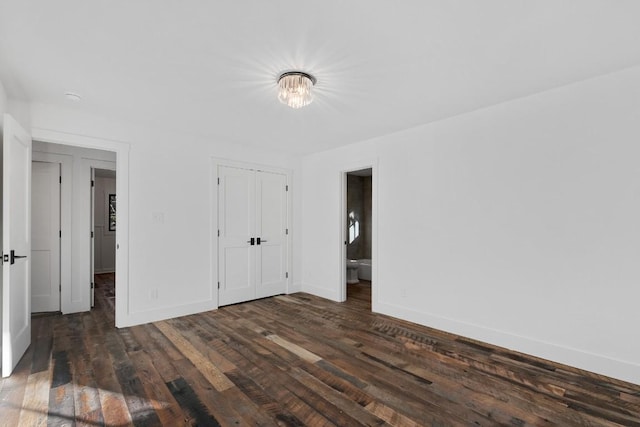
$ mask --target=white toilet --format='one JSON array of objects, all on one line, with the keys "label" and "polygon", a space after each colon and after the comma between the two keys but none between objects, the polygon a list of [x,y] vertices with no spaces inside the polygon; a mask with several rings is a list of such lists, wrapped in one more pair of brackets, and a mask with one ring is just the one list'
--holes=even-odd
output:
[{"label": "white toilet", "polygon": [[358,272],[359,264],[357,260],[352,260],[346,259],[346,284],[354,284],[359,283]]}]

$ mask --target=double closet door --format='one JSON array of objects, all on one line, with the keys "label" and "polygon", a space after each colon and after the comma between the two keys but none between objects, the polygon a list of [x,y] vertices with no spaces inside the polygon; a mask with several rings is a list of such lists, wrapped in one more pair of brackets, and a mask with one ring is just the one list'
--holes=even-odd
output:
[{"label": "double closet door", "polygon": [[219,305],[226,305],[286,293],[287,267],[287,190],[286,175],[282,174],[233,167],[219,166],[218,175],[218,229]]}]

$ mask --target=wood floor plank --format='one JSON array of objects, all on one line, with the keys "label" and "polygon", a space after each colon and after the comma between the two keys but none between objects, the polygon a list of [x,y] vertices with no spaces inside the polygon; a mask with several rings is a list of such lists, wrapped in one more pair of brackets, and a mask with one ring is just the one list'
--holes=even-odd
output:
[{"label": "wood floor plank", "polygon": [[219,391],[223,391],[233,387],[233,383],[227,378],[221,370],[212,363],[175,329],[167,322],[158,322],[155,325],[185,356],[200,369],[207,380]]},{"label": "wood floor plank", "polygon": [[73,391],[73,385],[69,382],[49,389],[49,402],[47,426],[54,427],[70,426],[76,418]]},{"label": "wood floor plank", "polygon": [[384,425],[407,426],[439,425],[586,426],[640,426],[640,385],[635,385],[385,316],[371,313],[370,284],[349,285],[347,303],[337,303],[303,293],[263,299],[190,316],[128,328],[115,329],[113,308],[115,301],[113,274],[96,276],[96,307],[89,313],[41,315],[33,317],[32,344],[11,377],[0,380],[0,427],[28,425],[69,426],[265,426]]},{"label": "wood floor plank", "polygon": [[[192,362],[187,359],[180,359],[175,362],[176,367],[184,376],[177,379],[177,382],[173,382],[176,387],[180,385],[184,381],[188,384],[189,388],[185,390],[189,393],[194,392],[194,398],[190,398],[190,404],[186,407],[181,404],[182,409],[191,422],[204,414],[204,410],[218,423],[223,426],[243,425],[244,423],[241,413],[241,408],[236,408],[233,402],[225,398],[223,394],[217,390],[211,384],[202,374]],[[192,409],[191,405],[196,405]]]},{"label": "wood floor plank", "polygon": [[29,375],[27,382],[18,425],[38,427],[47,426],[49,400],[50,376],[48,370],[42,371]]},{"label": "wood floor plank", "polygon": [[167,387],[163,378],[157,371],[150,356],[141,350],[130,354],[131,361],[136,366],[140,379],[150,403],[155,411],[162,425],[180,425],[183,421],[183,414],[179,404],[175,399],[173,395]]},{"label": "wood floor plank", "polygon": [[11,376],[0,380],[3,384],[0,390],[0,413],[2,416],[2,421],[7,427],[18,425],[24,399],[28,378],[30,374],[32,361],[33,352],[32,348],[29,348],[14,370]]},{"label": "wood floor plank", "polygon": [[44,371],[49,369],[52,348],[53,344],[52,324],[53,323],[47,320],[52,316],[45,316],[43,321],[38,323],[37,332],[35,338],[31,371],[32,374]]}]

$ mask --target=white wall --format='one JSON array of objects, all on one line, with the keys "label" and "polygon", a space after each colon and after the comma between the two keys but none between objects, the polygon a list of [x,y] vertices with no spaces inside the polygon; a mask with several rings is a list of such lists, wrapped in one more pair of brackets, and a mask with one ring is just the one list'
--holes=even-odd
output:
[{"label": "white wall", "polygon": [[7,113],[7,106],[8,100],[6,92],[4,87],[1,81],[0,82],[0,125],[4,124],[3,123],[3,119],[2,116],[6,111]]},{"label": "white wall", "polygon": [[374,310],[405,319],[640,384],[640,309],[640,268],[640,67],[635,68],[347,147],[303,158],[303,230],[302,289],[337,300],[340,296],[340,172],[354,162],[378,162],[377,192],[378,226],[374,233]]},{"label": "white wall", "polygon": [[96,274],[103,273],[115,272],[115,260],[116,246],[115,231],[109,231],[108,213],[109,211],[109,194],[116,194],[116,179],[114,178],[95,176],[95,183],[94,216],[94,228],[95,232],[94,247],[94,269]]},{"label": "white wall", "polygon": [[[62,134],[84,135],[129,143],[129,286],[125,317],[120,319],[119,327],[208,310],[217,307],[217,260],[212,258],[211,211],[217,209],[217,201],[211,197],[212,158],[239,160],[293,170],[290,192],[293,196],[294,218],[292,232],[295,247],[299,242],[296,229],[300,222],[295,209],[301,203],[295,189],[299,173],[299,158],[281,153],[246,148],[240,145],[192,135],[186,130],[181,133],[167,133],[155,130],[154,125],[141,126],[109,120],[68,110],[64,110],[45,105],[32,105],[32,128],[58,131]],[[300,250],[294,250],[294,260],[290,274],[292,289],[299,288]],[[161,215],[163,222],[156,220]]]}]

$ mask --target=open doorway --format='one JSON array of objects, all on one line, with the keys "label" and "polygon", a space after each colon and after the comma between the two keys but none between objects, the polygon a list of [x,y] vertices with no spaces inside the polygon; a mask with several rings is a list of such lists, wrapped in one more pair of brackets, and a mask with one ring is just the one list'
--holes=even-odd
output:
[{"label": "open doorway", "polygon": [[114,313],[115,307],[116,242],[117,213],[116,192],[116,170],[97,168],[91,167],[91,250],[90,265],[92,282],[91,287],[91,308],[95,307],[96,301],[96,293],[99,293],[99,300],[108,306],[103,308]]},{"label": "open doorway", "polygon": [[372,168],[366,168],[347,172],[344,176],[345,192],[344,206],[345,264],[344,268],[345,274],[346,300],[352,303],[358,303],[371,310],[372,290],[373,204],[373,191]]},{"label": "open doorway", "polygon": [[[120,176],[116,182],[115,177],[119,162],[115,151],[73,146],[34,139],[32,149],[33,164],[37,166],[48,165],[46,169],[34,167],[33,183],[40,174],[42,191],[38,191],[34,184],[32,191],[32,204],[38,211],[32,210],[32,241],[40,228],[43,236],[54,236],[59,243],[46,246],[40,244],[31,246],[40,252],[31,254],[33,259],[43,258],[42,265],[50,267],[54,262],[44,262],[51,258],[50,253],[41,249],[59,248],[59,273],[51,274],[51,280],[40,280],[45,285],[51,283],[51,288],[55,290],[60,312],[64,314],[87,311],[93,308],[95,283],[93,267],[95,261],[93,251],[97,252],[97,272],[111,274],[110,282],[114,287],[117,253],[117,235],[123,230],[122,202],[118,207],[118,222],[116,227],[115,216],[111,214],[112,224],[107,223],[110,216],[106,211],[110,193],[116,195],[116,185],[121,187]],[[35,310],[35,298],[38,288],[36,281],[32,280],[32,306],[35,311],[55,311],[51,309]],[[49,272],[51,268],[35,269],[37,262],[32,264],[33,270],[32,276],[37,278],[38,271]],[[45,209],[52,201],[59,198],[59,205]],[[96,197],[92,184],[98,182],[98,194]],[[43,225],[36,227],[36,219],[44,219]],[[50,212],[59,212],[58,220]],[[111,298],[112,313],[116,302]],[[115,209],[115,196],[111,204]],[[98,245],[98,250],[94,246],[94,240]],[[118,271],[121,265],[118,261]]]}]

